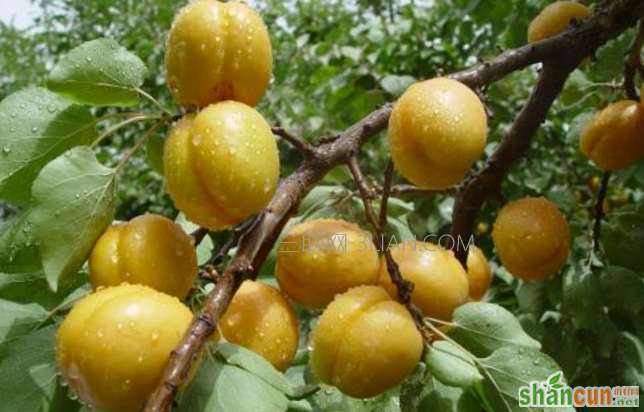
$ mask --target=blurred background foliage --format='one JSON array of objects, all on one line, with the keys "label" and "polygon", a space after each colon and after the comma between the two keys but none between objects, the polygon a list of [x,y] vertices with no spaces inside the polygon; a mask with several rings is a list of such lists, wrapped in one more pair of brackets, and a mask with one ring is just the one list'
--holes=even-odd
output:
[{"label": "blurred background foliage", "polygon": [[[526,284],[514,280],[497,264],[489,234],[498,205],[487,204],[478,220],[476,241],[492,259],[495,271],[494,286],[487,298],[514,310],[526,328],[562,367],[571,385],[640,384],[644,379],[644,312],[643,256],[644,246],[644,164],[632,167],[612,176],[606,204],[608,219],[602,240],[608,255],[601,268],[589,261],[589,231],[600,172],[578,152],[579,128],[594,110],[622,98],[621,81],[623,54],[633,35],[632,30],[601,49],[595,59],[575,72],[536,136],[528,157],[515,165],[502,190],[507,199],[544,195],[558,204],[567,216],[573,231],[573,249],[566,272],[549,282]],[[394,100],[412,82],[464,69],[507,49],[525,44],[528,23],[547,2],[543,0],[486,1],[480,0],[324,0],[257,0],[249,2],[260,10],[268,26],[274,50],[274,78],[259,109],[270,122],[313,141],[333,136],[383,103]],[[180,110],[171,102],[163,74],[164,41],[174,13],[185,3],[179,0],[36,0],[43,11],[30,28],[21,31],[0,22],[0,99],[29,85],[40,84],[59,56],[83,42],[100,37],[112,38],[142,58],[150,71],[144,89],[174,111]],[[177,215],[164,189],[158,161],[165,134],[163,130],[120,174],[118,218],[124,220],[147,211],[172,216]],[[443,234],[448,228],[454,199],[448,195],[408,195],[392,201],[390,233]],[[490,87],[488,94],[492,115],[487,155],[491,154],[531,92],[538,66],[511,75]],[[303,205],[301,218],[337,214],[364,223],[361,206],[347,170],[340,168],[331,172]],[[379,183],[388,157],[384,134],[366,145],[360,156],[365,173]],[[143,131],[133,126],[109,137],[101,148],[100,160],[112,165]],[[280,141],[283,177],[295,168],[301,160],[296,151]],[[3,205],[4,218],[16,211],[11,205]],[[272,262],[270,258],[262,272],[271,277]],[[142,100],[140,110],[154,110]],[[484,158],[474,168],[481,168]]]}]

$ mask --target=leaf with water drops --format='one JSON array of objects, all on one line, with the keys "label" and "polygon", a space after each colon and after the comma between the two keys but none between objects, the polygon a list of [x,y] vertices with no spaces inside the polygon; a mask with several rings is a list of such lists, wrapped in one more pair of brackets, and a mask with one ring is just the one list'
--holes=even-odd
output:
[{"label": "leaf with water drops", "polygon": [[47,84],[50,89],[77,103],[99,106],[128,106],[135,105],[138,101],[138,89],[142,84],[147,74],[147,69],[144,63],[135,55],[129,52],[114,41],[109,39],[98,39],[81,44],[72,50],[60,60],[51,73]]},{"label": "leaf with water drops", "polygon": [[520,323],[509,311],[498,305],[484,302],[472,302],[458,308],[454,313],[453,320],[456,325],[448,332],[449,336],[475,355],[480,356],[488,356],[497,349],[507,346],[519,345],[540,350],[541,344],[529,336],[521,327]]},{"label": "leaf with water drops", "polygon": [[468,388],[483,379],[472,359],[472,355],[466,353],[450,342],[442,341],[438,341],[428,348],[425,357],[425,361],[429,370],[434,377],[446,385],[459,387]]},{"label": "leaf with water drops", "polygon": [[89,147],[78,147],[69,151],[48,164],[42,171],[34,183],[33,190],[33,222],[39,242],[43,266],[49,285],[55,291],[60,280],[78,271],[86,260],[94,243],[111,223],[115,212],[116,190],[115,170],[105,167],[99,163]]},{"label": "leaf with water drops", "polygon": [[75,146],[88,144],[96,137],[95,120],[88,108],[76,105],[45,89],[33,87],[11,94],[0,103],[0,198],[17,203],[29,202],[32,183],[44,165],[67,150]]},{"label": "leaf with water drops", "polygon": [[28,412],[47,411],[51,402],[55,400],[57,391],[61,389],[58,382],[55,357],[55,335],[57,327],[52,325],[20,338],[0,350],[0,396],[0,412]]},{"label": "leaf with water drops", "polygon": [[30,209],[24,211],[19,215],[11,219],[0,227],[0,273],[23,273],[40,271],[42,266],[39,255],[39,246],[35,236],[30,215]]},{"label": "leaf with water drops", "polygon": [[[485,380],[475,386],[477,394],[489,406],[489,410],[501,412],[525,411],[526,407],[520,407],[518,402],[519,398],[519,389],[523,386],[529,386],[531,381],[546,382],[550,376],[562,369],[548,356],[536,349],[527,347],[504,347],[496,351],[486,358],[480,360]],[[531,407],[531,411],[563,412],[574,411],[574,408],[556,407],[541,408]]]},{"label": "leaf with water drops", "polygon": [[178,412],[282,412],[288,410],[288,399],[284,393],[263,379],[241,367],[228,363],[219,356],[205,356],[201,363],[199,371],[194,379],[184,391],[179,402]]}]

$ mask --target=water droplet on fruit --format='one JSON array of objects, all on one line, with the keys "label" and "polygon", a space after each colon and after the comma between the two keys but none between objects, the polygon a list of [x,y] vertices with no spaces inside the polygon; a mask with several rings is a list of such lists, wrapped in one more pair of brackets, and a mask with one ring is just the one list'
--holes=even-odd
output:
[{"label": "water droplet on fruit", "polygon": [[202,139],[202,136],[199,134],[192,136],[192,141],[193,145],[197,146],[201,143]]}]

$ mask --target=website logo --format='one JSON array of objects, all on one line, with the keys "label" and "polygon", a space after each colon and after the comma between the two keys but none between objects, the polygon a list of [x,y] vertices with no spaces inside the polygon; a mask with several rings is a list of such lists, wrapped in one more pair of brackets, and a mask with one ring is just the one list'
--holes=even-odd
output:
[{"label": "website logo", "polygon": [[547,380],[542,382],[532,381],[529,386],[524,386],[519,389],[519,406],[524,407],[560,407],[564,406],[581,407],[639,407],[639,386],[601,387],[579,387],[572,388],[563,382],[563,373],[559,371],[549,376]]}]

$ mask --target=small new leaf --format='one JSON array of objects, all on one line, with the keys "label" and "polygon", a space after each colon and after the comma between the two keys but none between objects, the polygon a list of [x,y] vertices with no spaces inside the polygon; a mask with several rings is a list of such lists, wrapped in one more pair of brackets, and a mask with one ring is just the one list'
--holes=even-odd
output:
[{"label": "small new leaf", "polygon": [[105,39],[97,39],[80,45],[72,50],[60,60],[51,73],[47,84],[50,89],[78,103],[99,106],[131,106],[138,102],[138,89],[142,84],[147,74],[147,69],[144,63],[135,55],[129,52],[113,40]]},{"label": "small new leaf", "polygon": [[33,222],[39,242],[43,266],[50,287],[55,291],[60,280],[78,271],[86,260],[95,241],[111,223],[115,211],[116,189],[115,171],[101,165],[89,147],[79,147],[71,150],[48,164],[42,171],[34,183],[33,190]]},{"label": "small new leaf", "polygon": [[12,94],[0,102],[0,198],[17,203],[27,203],[30,199],[32,183],[44,165],[67,150],[75,146],[88,144],[96,137],[95,120],[88,108],[76,105],[45,89],[33,87]]}]

